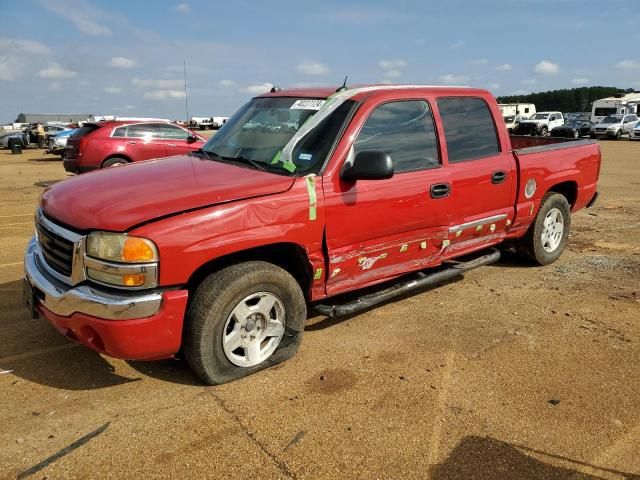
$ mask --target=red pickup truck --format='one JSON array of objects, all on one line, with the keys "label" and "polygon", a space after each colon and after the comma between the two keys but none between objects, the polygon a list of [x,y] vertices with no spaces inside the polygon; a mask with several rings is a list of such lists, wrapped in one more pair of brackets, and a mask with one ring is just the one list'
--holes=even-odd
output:
[{"label": "red pickup truck", "polygon": [[200,148],[204,145],[205,139],[191,131],[169,122],[162,122],[113,120],[90,123],[86,123],[68,139],[63,161],[64,170],[74,173],[82,173],[102,168],[119,166],[134,162],[178,155],[183,155]]},{"label": "red pickup truck", "polygon": [[[344,89],[275,90],[255,98],[242,107],[200,151],[163,160],[143,162],[59,182],[45,191],[36,214],[36,235],[29,245],[25,257],[27,303],[66,336],[104,354],[127,359],[161,359],[181,352],[201,381],[214,385],[242,377],[291,357],[300,344],[308,307],[329,316],[351,313],[499,259],[498,245],[510,241],[535,264],[546,265],[557,259],[566,246],[572,213],[595,202],[600,165],[600,148],[590,140],[509,137],[496,102],[490,93],[480,89],[418,86],[373,86]],[[368,286],[366,295],[355,292]]]}]

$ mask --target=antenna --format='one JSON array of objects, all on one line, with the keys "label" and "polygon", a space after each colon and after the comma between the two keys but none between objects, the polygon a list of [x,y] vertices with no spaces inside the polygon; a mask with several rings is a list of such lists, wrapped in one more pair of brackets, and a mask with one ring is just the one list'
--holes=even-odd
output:
[{"label": "antenna", "polygon": [[339,91],[347,90],[348,89],[347,84],[347,80],[348,76],[346,75],[344,79],[344,81],[342,85],[337,89],[336,88],[336,92],[341,92]]},{"label": "antenna", "polygon": [[184,60],[184,83],[185,101],[186,121],[186,125],[189,125],[189,115],[188,102],[187,81],[187,79],[186,60]]}]

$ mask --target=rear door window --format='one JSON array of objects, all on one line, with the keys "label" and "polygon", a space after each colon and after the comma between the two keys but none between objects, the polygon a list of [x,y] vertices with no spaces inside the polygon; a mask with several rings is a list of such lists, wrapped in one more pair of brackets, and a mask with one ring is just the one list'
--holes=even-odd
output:
[{"label": "rear door window", "polygon": [[456,163],[492,156],[500,152],[497,134],[491,111],[485,101],[479,98],[471,97],[446,97],[436,100],[442,121],[446,142],[449,162]]},{"label": "rear door window", "polygon": [[132,138],[158,138],[159,134],[157,130],[154,125],[150,124],[135,124],[127,127],[127,131],[126,136]]}]

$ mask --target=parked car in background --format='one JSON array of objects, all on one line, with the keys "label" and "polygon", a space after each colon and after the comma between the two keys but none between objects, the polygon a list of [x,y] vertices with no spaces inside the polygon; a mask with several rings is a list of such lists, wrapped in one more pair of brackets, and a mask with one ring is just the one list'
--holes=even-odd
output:
[{"label": "parked car in background", "polygon": [[190,128],[195,129],[203,130],[215,128],[214,127],[213,117],[192,117],[190,123]]},{"label": "parked car in background", "polygon": [[599,123],[593,125],[590,134],[591,138],[606,138],[619,140],[624,134],[629,134],[631,130],[638,121],[638,117],[634,114],[629,114],[627,115],[610,115],[606,117]]},{"label": "parked car in background", "polygon": [[551,130],[550,135],[556,137],[578,138],[584,136],[588,136],[590,133],[592,125],[590,121],[586,120],[574,119],[566,121],[563,126],[556,127]]},{"label": "parked car in background", "polygon": [[638,121],[630,131],[629,135],[629,139],[632,140],[640,140],[640,121]]},{"label": "parked car in background", "polygon": [[525,134],[547,136],[552,129],[564,125],[564,118],[562,112],[538,112],[529,118],[520,122],[518,130],[518,134]]},{"label": "parked car in background", "polygon": [[516,133],[518,129],[521,118],[519,115],[509,115],[503,117],[507,130],[510,134]]},{"label": "parked car in background", "polygon": [[203,146],[205,139],[193,132],[174,124],[166,122],[139,122],[107,121],[106,122],[86,123],[73,135],[68,138],[63,162],[65,170],[75,173],[81,173],[101,168],[118,166],[133,162],[186,154]]},{"label": "parked car in background", "polygon": [[21,131],[11,131],[1,134],[0,136],[0,148],[8,148],[8,143],[10,138],[15,137],[21,135]]},{"label": "parked car in background", "polygon": [[[301,344],[308,308],[330,317],[349,314],[458,276],[467,270],[498,261],[501,252],[494,247],[510,240],[532,262],[544,266],[557,260],[567,245],[573,213],[596,202],[601,150],[596,142],[554,138],[510,137],[499,121],[502,115],[491,92],[470,88],[379,85],[349,89],[321,88],[270,92],[248,101],[200,151],[160,161],[144,162],[60,181],[44,191],[36,215],[36,234],[25,253],[25,298],[33,313],[42,315],[67,337],[101,353],[131,360],[168,358],[180,352],[203,383],[218,384],[241,378],[291,358]],[[113,138],[113,133],[146,132],[152,125],[107,125],[79,138]],[[294,121],[301,127],[293,132],[282,125]],[[358,294],[354,291],[377,285],[377,290]],[[249,122],[263,127],[245,129]]]},{"label": "parked car in background", "polygon": [[66,149],[67,143],[68,138],[80,129],[66,129],[53,136],[50,137],[48,141],[48,148],[46,152],[47,153],[59,155],[64,158],[64,153]]}]

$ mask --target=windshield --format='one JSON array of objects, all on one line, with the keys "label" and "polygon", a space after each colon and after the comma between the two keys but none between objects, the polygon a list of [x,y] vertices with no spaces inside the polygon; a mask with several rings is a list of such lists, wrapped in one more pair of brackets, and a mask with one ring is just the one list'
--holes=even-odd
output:
[{"label": "windshield", "polygon": [[608,116],[601,121],[601,123],[606,124],[611,124],[620,123],[621,121],[621,117],[612,116]]},{"label": "windshield", "polygon": [[279,163],[280,153],[300,127],[321,108],[325,100],[319,99],[282,97],[254,98],[241,108],[201,149],[206,153],[214,156],[213,160],[245,161],[264,168],[275,173],[293,173],[298,174],[317,173],[323,164],[348,114],[355,102],[350,100],[346,101],[305,136],[297,145],[292,160],[293,165]]},{"label": "windshield", "polygon": [[544,120],[548,118],[549,114],[541,113],[539,113],[532,116],[531,119],[536,120]]}]

